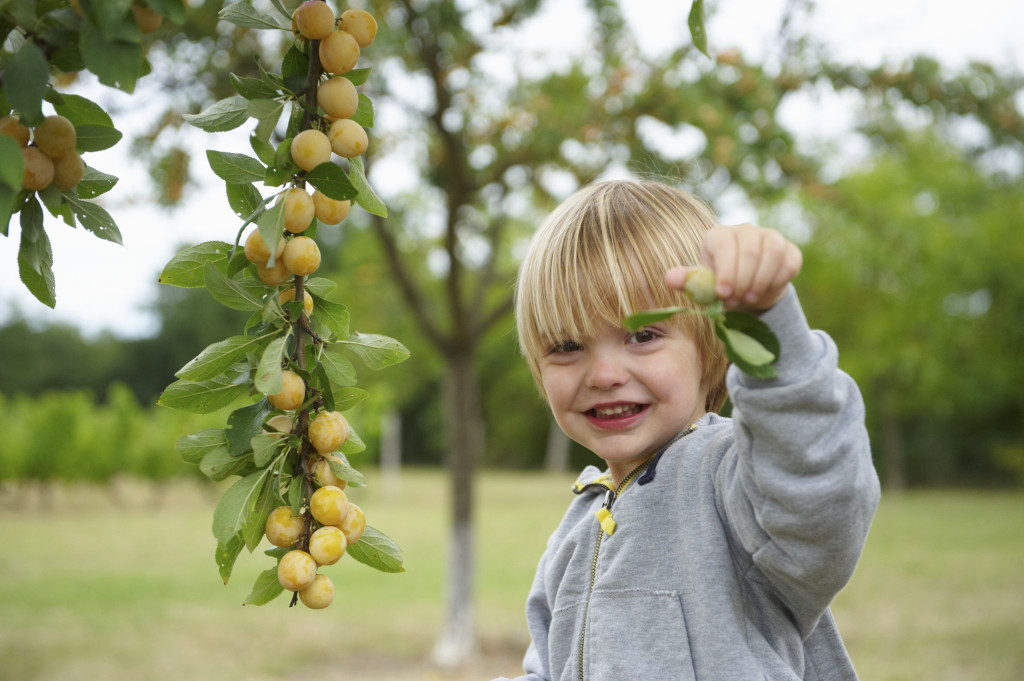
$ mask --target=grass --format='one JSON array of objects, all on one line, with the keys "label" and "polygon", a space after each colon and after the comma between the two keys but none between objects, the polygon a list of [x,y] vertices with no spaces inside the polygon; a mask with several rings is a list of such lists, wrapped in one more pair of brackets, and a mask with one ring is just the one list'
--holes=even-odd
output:
[{"label": "grass", "polygon": [[[442,616],[446,552],[447,482],[439,471],[405,471],[396,490],[372,474],[369,488],[351,495],[366,510],[369,522],[394,538],[404,548],[406,573],[387,576],[348,560],[326,569],[339,588],[335,603],[324,612],[288,607],[284,596],[263,607],[240,606],[257,574],[271,565],[267,557],[242,553],[228,586],[221,583],[214,561],[210,523],[215,496],[195,483],[176,483],[156,506],[150,489],[136,482],[122,485],[116,504],[102,489],[57,488],[49,508],[40,511],[22,489],[2,488],[0,499],[0,681],[161,680],[165,679],[275,681],[287,679],[483,679],[518,673],[518,661],[527,644],[522,605],[546,538],[568,503],[570,475],[484,473],[478,487],[477,612],[483,652],[480,662],[461,677],[431,669],[426,660]],[[862,680],[1007,681],[1024,678],[1024,494],[930,491],[885,497],[857,574],[835,603],[834,612]]]}]

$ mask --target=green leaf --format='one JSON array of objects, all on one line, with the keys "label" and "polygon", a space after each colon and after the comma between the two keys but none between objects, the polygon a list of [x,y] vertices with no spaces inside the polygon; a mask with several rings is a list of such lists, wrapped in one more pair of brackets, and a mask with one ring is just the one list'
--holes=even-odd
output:
[{"label": "green leaf", "polygon": [[[289,90],[293,92],[299,92],[305,87],[309,66],[309,58],[293,44],[286,53],[282,61],[281,72],[284,82],[284,86]],[[294,131],[289,134],[295,134]]]},{"label": "green leaf", "polygon": [[[16,192],[20,190],[24,175],[24,157],[18,142],[6,135],[0,135],[0,182]],[[12,205],[7,211],[8,215],[13,207],[13,200]]]},{"label": "green leaf", "polygon": [[257,226],[267,248],[271,252],[271,257],[267,263],[267,267],[272,267],[275,261],[274,254],[280,241],[283,237],[285,218],[284,209],[286,204],[281,200],[264,211],[257,217]]},{"label": "green leaf", "polygon": [[666,308],[656,309],[638,312],[625,318],[622,323],[627,330],[633,331],[637,331],[646,326],[663,321],[675,315],[676,314],[690,309],[682,306],[680,306]]},{"label": "green leaf", "polygon": [[275,395],[283,390],[282,367],[288,338],[287,335],[271,341],[263,352],[258,365],[254,382],[257,390],[268,395]]},{"label": "green leaf", "polygon": [[239,0],[222,8],[219,13],[220,19],[244,28],[265,29],[277,29],[290,30],[290,26],[285,26],[272,19],[267,13],[262,12],[243,0]]},{"label": "green leaf", "polygon": [[83,178],[76,187],[77,194],[80,199],[91,199],[101,195],[109,191],[116,185],[119,180],[116,176],[104,173],[86,165]]},{"label": "green leaf", "polygon": [[738,368],[752,376],[759,378],[770,378],[776,376],[777,372],[771,364],[776,357],[754,338],[740,331],[726,327],[724,323],[720,322],[715,324],[716,335],[725,343],[727,356]]},{"label": "green leaf", "polygon": [[326,334],[317,328],[318,334],[322,337],[326,337],[328,333],[337,338],[347,338],[349,334],[349,313],[345,305],[324,299],[314,295],[314,306],[313,319],[316,327],[326,328]]},{"label": "green leaf", "polygon": [[256,466],[262,468],[266,466],[274,457],[277,452],[287,441],[284,436],[277,434],[264,433],[251,438],[251,444],[253,455],[253,460]]},{"label": "green leaf", "polygon": [[400,573],[405,571],[402,565],[402,551],[395,542],[385,535],[371,526],[367,525],[360,540],[348,547],[346,553],[355,560],[381,571],[389,573]]},{"label": "green leaf", "polygon": [[357,86],[363,85],[368,79],[371,72],[371,68],[361,68],[357,69],[354,69],[343,75]]},{"label": "green leaf", "polygon": [[359,357],[369,369],[378,370],[401,362],[407,359],[410,355],[409,351],[398,341],[386,336],[375,334],[362,334],[357,332],[352,334],[348,339],[339,342]]},{"label": "green leaf", "polygon": [[174,256],[165,266],[159,277],[159,283],[185,288],[196,288],[205,286],[205,268],[209,264],[222,271],[226,269],[233,248],[231,244],[219,241],[208,241],[186,248]]},{"label": "green leaf", "polygon": [[278,90],[270,84],[261,79],[250,77],[240,77],[232,72],[229,77],[237,93],[241,96],[249,100],[274,98],[280,94]]},{"label": "green leaf", "polygon": [[184,114],[183,118],[192,125],[208,132],[222,132],[232,130],[239,127],[248,120],[248,102],[245,98],[238,96],[233,96],[221,100],[212,105],[199,114]]},{"label": "green leaf", "polygon": [[365,486],[366,481],[365,476],[353,467],[351,465],[344,454],[336,451],[332,456],[326,459],[331,470],[336,476],[346,481],[353,486]]},{"label": "green leaf", "polygon": [[693,0],[688,17],[688,26],[690,31],[694,46],[706,56],[710,57],[707,45],[707,36],[705,20],[704,0]]},{"label": "green leaf", "polygon": [[276,568],[271,568],[260,573],[256,579],[252,589],[244,601],[243,605],[263,605],[269,603],[280,595],[284,590],[283,586],[279,582]]},{"label": "green leaf", "polygon": [[253,462],[251,457],[245,457],[233,456],[226,447],[209,450],[204,456],[199,465],[201,472],[211,480],[216,482],[224,480],[233,475],[238,474]]},{"label": "green leaf", "polygon": [[146,0],[146,3],[163,17],[176,24],[183,24],[186,19],[186,15],[185,0]]},{"label": "green leaf", "polygon": [[110,36],[87,15],[81,22],[79,45],[82,58],[87,68],[93,72],[104,85],[117,88],[127,93],[133,93],[137,79],[143,74],[143,61],[140,43]]},{"label": "green leaf", "polygon": [[365,128],[372,128],[374,124],[374,111],[372,101],[365,95],[359,92],[357,109],[350,118]]},{"label": "green leaf", "polygon": [[387,209],[385,204],[376,194],[371,187],[365,175],[365,170],[360,157],[350,158],[350,168],[349,179],[358,192],[355,199],[358,204],[369,213],[382,217],[387,217]]},{"label": "green leaf", "polygon": [[213,262],[207,262],[204,268],[204,277],[205,285],[213,297],[227,307],[242,311],[254,311],[261,310],[263,306],[262,300],[258,298],[236,281],[219,270]]},{"label": "green leaf", "polygon": [[33,127],[44,120],[41,104],[47,88],[49,75],[49,65],[43,50],[32,41],[25,41],[10,59],[3,70],[3,91],[11,108],[18,111],[20,120],[25,125]]},{"label": "green leaf", "polygon": [[234,410],[228,417],[225,432],[230,454],[238,456],[251,451],[252,439],[262,432],[262,426],[268,415],[273,411],[273,406],[264,398],[258,401]]},{"label": "green leaf", "polygon": [[236,534],[226,542],[218,542],[215,554],[215,559],[224,584],[228,583],[232,570],[234,564],[244,545],[244,543],[240,535]]},{"label": "green leaf", "polygon": [[275,148],[266,140],[254,135],[249,135],[250,145],[257,156],[266,166],[274,166],[277,160]]},{"label": "green leaf", "polygon": [[244,219],[248,219],[261,207],[262,201],[262,196],[252,183],[242,183],[238,184],[226,183],[226,192],[229,205],[238,217]]},{"label": "green leaf", "polygon": [[226,182],[232,184],[244,184],[261,181],[265,173],[265,167],[259,160],[243,154],[207,150],[207,155],[210,166],[214,173]]},{"label": "green leaf", "polygon": [[257,504],[260,495],[273,467],[268,467],[252,473],[236,481],[224,494],[219,501],[214,511],[212,529],[214,537],[221,543],[226,543],[242,529],[243,524]]},{"label": "green leaf", "polygon": [[340,452],[345,455],[351,455],[359,453],[366,449],[366,445],[355,430],[351,430],[348,438],[343,444],[340,449]]},{"label": "green leaf", "polygon": [[175,448],[185,463],[198,464],[208,452],[221,448],[226,451],[227,443],[223,429],[211,428],[196,433],[182,436],[176,441]]},{"label": "green leaf", "polygon": [[22,281],[31,293],[41,302],[51,308],[55,307],[56,300],[54,275],[52,270],[53,258],[50,242],[43,226],[41,206],[34,198],[24,205],[21,212],[21,238],[18,256],[19,275]]},{"label": "green leaf", "polygon": [[272,477],[268,476],[266,482],[262,485],[261,490],[247,516],[243,521],[242,530],[242,537],[248,550],[251,552],[258,546],[264,535],[266,521],[268,516],[274,507],[274,501],[272,493]]},{"label": "green leaf", "polygon": [[316,166],[304,176],[307,182],[330,198],[337,200],[348,200],[356,197],[356,189],[343,169],[333,162],[329,161]]},{"label": "green leaf", "polygon": [[269,140],[273,134],[284,110],[284,102],[270,99],[258,99],[250,101],[248,109],[249,116],[258,122],[253,134],[260,139]]},{"label": "green leaf", "polygon": [[339,390],[334,391],[333,395],[335,403],[335,410],[340,411],[345,411],[350,409],[364,400],[368,395],[367,391],[354,387],[344,387]]},{"label": "green leaf", "polygon": [[96,125],[86,124],[76,126],[77,139],[76,148],[79,152],[93,152],[105,150],[114,146],[123,136],[121,132],[111,127]]},{"label": "green leaf", "polygon": [[248,394],[250,387],[248,381],[239,381],[239,377],[223,375],[208,381],[194,382],[179,380],[174,382],[165,389],[158,400],[158,404],[171,408],[200,414],[211,413],[227,406]]},{"label": "green leaf", "polygon": [[321,354],[320,361],[331,383],[340,386],[352,386],[356,385],[358,379],[356,369],[350,360],[336,351],[332,351],[331,346],[328,346],[328,350]]},{"label": "green leaf", "polygon": [[100,238],[121,245],[122,238],[119,230],[112,217],[104,208],[97,204],[82,200],[70,193],[63,193],[64,199],[82,226]]},{"label": "green leaf", "polygon": [[755,315],[747,312],[736,310],[732,310],[724,313],[724,323],[726,327],[742,332],[758,341],[766,349],[777,358],[780,352],[780,344],[777,337],[768,325]]},{"label": "green leaf", "polygon": [[322,277],[315,277],[306,279],[305,288],[309,293],[315,297],[323,298],[337,288],[337,284],[332,280]]},{"label": "green leaf", "polygon": [[175,373],[178,378],[191,381],[200,381],[212,378],[222,373],[242,359],[250,352],[257,353],[273,334],[264,334],[259,336],[237,335],[214,343],[208,346],[193,359]]}]

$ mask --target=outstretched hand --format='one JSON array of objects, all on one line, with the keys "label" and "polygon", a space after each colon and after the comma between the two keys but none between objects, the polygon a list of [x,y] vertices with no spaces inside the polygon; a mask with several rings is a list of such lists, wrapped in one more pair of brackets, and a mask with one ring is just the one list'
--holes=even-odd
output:
[{"label": "outstretched hand", "polygon": [[[775,230],[748,224],[717,226],[705,235],[701,256],[701,264],[712,269],[716,276],[716,291],[726,309],[738,309],[757,313],[769,309],[785,296],[788,283],[798,275],[802,265],[802,255],[798,247]],[[692,268],[676,266],[665,273],[665,284],[671,288],[682,290],[687,272]]]}]

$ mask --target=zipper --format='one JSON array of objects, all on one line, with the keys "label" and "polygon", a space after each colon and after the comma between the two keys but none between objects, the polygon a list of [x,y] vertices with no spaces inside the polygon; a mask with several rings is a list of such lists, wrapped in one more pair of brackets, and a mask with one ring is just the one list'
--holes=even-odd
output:
[{"label": "zipper", "polygon": [[611,515],[611,508],[613,503],[629,484],[642,472],[646,469],[650,462],[650,459],[636,467],[626,475],[615,489],[602,482],[592,483],[575,490],[579,493],[592,486],[599,486],[607,489],[606,496],[601,508],[595,514],[599,520],[599,524],[591,568],[589,589],[581,632],[579,648],[579,680],[584,681],[584,657],[585,641],[590,600],[595,586],[597,565],[602,539],[605,534],[611,535],[615,529],[615,522]]}]

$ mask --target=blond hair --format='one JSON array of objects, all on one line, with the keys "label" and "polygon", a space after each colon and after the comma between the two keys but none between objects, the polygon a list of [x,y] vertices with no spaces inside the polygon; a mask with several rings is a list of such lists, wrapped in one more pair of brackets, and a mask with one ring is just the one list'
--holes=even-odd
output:
[{"label": "blond hair", "polygon": [[[692,304],[683,293],[666,287],[663,280],[666,269],[698,264],[704,234],[719,222],[711,209],[696,197],[660,182],[619,180],[596,183],[581,189],[558,206],[540,226],[521,265],[516,288],[516,320],[520,347],[537,383],[541,387],[539,361],[558,342],[592,336],[600,326],[620,326],[625,316],[646,309]],[[689,333],[695,341],[702,364],[702,388],[706,391],[706,411],[718,411],[726,400],[725,375],[728,360],[709,320],[702,314],[678,314],[670,321]]]}]

